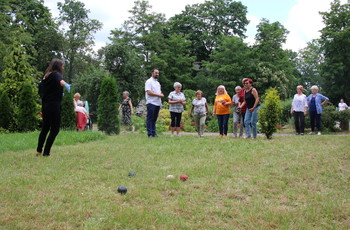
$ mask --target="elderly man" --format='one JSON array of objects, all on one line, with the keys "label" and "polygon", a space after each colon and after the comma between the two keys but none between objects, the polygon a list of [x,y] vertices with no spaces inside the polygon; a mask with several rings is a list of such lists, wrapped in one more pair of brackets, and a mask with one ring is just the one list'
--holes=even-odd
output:
[{"label": "elderly man", "polygon": [[161,91],[161,86],[159,82],[158,83],[159,71],[158,69],[153,69],[151,76],[146,82],[145,85],[146,98],[147,114],[147,118],[146,123],[148,135],[149,139],[157,136],[156,129],[156,123],[160,109],[161,104],[162,106],[161,98],[165,96],[163,94]]}]

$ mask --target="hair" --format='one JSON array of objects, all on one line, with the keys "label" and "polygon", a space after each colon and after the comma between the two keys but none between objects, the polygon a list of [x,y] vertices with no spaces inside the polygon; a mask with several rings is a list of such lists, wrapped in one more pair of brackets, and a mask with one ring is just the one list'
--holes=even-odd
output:
[{"label": "hair", "polygon": [[179,86],[182,88],[182,84],[178,82],[175,82],[173,86],[175,88]]},{"label": "hair", "polygon": [[201,90],[197,90],[195,94],[197,96],[199,94],[201,94],[203,97],[203,92]]},{"label": "hair", "polygon": [[237,90],[241,90],[242,89],[241,86],[236,86],[235,88],[235,92]]},{"label": "hair", "polygon": [[48,67],[45,72],[45,75],[47,75],[53,72],[58,72],[62,74],[63,76],[63,70],[64,62],[61,60],[57,58],[53,58],[50,63]]},{"label": "hair", "polygon": [[253,80],[249,78],[244,78],[246,79],[243,79],[242,83],[244,83],[248,81],[250,84],[253,84]]},{"label": "hair", "polygon": [[121,94],[125,94],[129,96],[129,92],[127,91],[125,91]]},{"label": "hair", "polygon": [[303,90],[305,88],[301,85],[299,85],[298,84],[297,89],[299,89]]},{"label": "hair", "polygon": [[316,89],[314,90],[319,90],[318,86],[314,85],[311,87],[311,90]]},{"label": "hair", "polygon": [[245,81],[246,80],[249,78],[243,78],[242,81],[243,84]]},{"label": "hair", "polygon": [[151,73],[154,73],[156,69],[157,70],[159,71],[158,68],[153,68],[155,69],[152,69]]},{"label": "hair", "polygon": [[74,99],[76,97],[81,97],[80,93],[75,93],[74,95]]},{"label": "hair", "polygon": [[220,85],[217,87],[217,91],[215,95],[219,95],[218,91],[219,93],[219,89],[223,89],[224,90],[224,94],[228,94],[227,93],[226,89],[224,85]]}]

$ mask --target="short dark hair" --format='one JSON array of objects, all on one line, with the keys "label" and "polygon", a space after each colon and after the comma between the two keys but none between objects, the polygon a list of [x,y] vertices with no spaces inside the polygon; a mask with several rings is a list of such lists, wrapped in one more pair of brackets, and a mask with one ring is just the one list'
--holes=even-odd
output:
[{"label": "short dark hair", "polygon": [[64,63],[61,59],[55,58],[53,58],[50,63],[47,69],[46,68],[45,74],[47,74],[53,72],[58,72],[62,74],[63,76],[63,69]]},{"label": "short dark hair", "polygon": [[158,68],[154,68],[151,73],[154,73],[155,69],[156,70],[160,71],[159,70]]}]

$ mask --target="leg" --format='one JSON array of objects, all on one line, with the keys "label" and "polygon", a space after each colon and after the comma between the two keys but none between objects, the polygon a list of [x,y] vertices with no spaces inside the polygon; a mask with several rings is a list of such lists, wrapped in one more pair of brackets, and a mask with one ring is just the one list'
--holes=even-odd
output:
[{"label": "leg", "polygon": [[228,122],[230,114],[229,116],[229,114],[225,114],[223,118],[224,118],[223,121],[223,131],[224,135],[226,135],[227,137],[228,127]]},{"label": "leg", "polygon": [[178,134],[179,136],[181,123],[182,113],[176,113],[176,126],[177,136]]},{"label": "leg", "polygon": [[294,121],[296,133],[300,134],[299,123],[299,112],[295,112],[295,110],[293,116],[294,114]]},{"label": "leg", "polygon": [[257,136],[257,126],[256,126],[258,119],[258,111],[260,107],[259,107],[255,108],[255,109],[252,114],[251,122],[252,128],[252,132],[253,138],[256,138]]},{"label": "leg", "polygon": [[202,115],[200,118],[199,122],[200,132],[201,137],[204,133],[204,130],[206,118],[206,115]]},{"label": "leg", "polygon": [[152,136],[153,119],[154,114],[155,106],[151,104],[147,104],[147,117],[146,122],[147,132],[149,137]]},{"label": "leg", "polygon": [[322,128],[321,125],[321,114],[316,114],[316,125],[319,133],[320,132],[322,131],[321,128]]},{"label": "leg", "polygon": [[171,118],[171,126],[170,124],[171,128],[171,134],[173,135],[175,130],[176,116],[177,115],[173,112],[170,112]]},{"label": "leg", "polygon": [[43,116],[43,120],[42,129],[39,136],[38,141],[37,152],[42,153],[42,150],[48,133],[50,129],[51,119],[50,115],[47,110],[47,108],[44,108],[44,105],[42,109]]},{"label": "leg", "polygon": [[240,118],[238,117],[241,115],[235,112],[233,114],[233,133],[236,138],[237,136],[237,128]]},{"label": "leg", "polygon": [[157,136],[156,127],[156,122],[159,114],[160,108],[160,106],[155,106],[153,117],[152,124],[152,133],[153,137]]},{"label": "leg", "polygon": [[243,137],[244,127],[244,115],[243,117],[242,113],[240,113],[239,116],[240,132],[240,135],[238,136]]},{"label": "leg", "polygon": [[300,126],[300,130],[301,134],[303,134],[305,129],[305,116],[303,112],[302,112],[300,116],[300,121],[301,125]]},{"label": "leg", "polygon": [[45,156],[49,156],[51,148],[54,142],[56,137],[58,134],[60,130],[61,117],[60,104],[56,104],[58,105],[52,106],[51,116],[52,116],[50,127],[51,125],[50,133],[47,139],[45,146],[43,155]]},{"label": "leg", "polygon": [[247,137],[250,137],[251,135],[251,129],[250,124],[251,126],[252,113],[247,109],[247,110],[245,114],[245,121],[244,121],[246,132]]},{"label": "leg", "polygon": [[200,128],[200,115],[194,115],[194,118],[196,129],[198,133],[198,135],[201,135]]},{"label": "leg", "polygon": [[310,112],[310,121],[311,131],[314,132],[315,128],[315,122],[316,116],[315,118],[316,112]]},{"label": "leg", "polygon": [[223,115],[217,115],[218,122],[219,130],[220,135],[223,135]]}]

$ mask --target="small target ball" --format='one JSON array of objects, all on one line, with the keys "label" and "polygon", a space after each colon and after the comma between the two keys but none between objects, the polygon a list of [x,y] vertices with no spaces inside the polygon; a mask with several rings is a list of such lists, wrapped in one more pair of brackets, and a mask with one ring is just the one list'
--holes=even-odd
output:
[{"label": "small target ball", "polygon": [[183,174],[183,175],[180,176],[180,180],[182,181],[186,181],[188,179],[188,175]]},{"label": "small target ball", "polygon": [[132,172],[129,172],[128,176],[131,177],[136,176],[136,173],[134,171],[130,171]]},{"label": "small target ball", "polygon": [[117,192],[118,190],[118,193],[122,194],[120,195],[125,195],[127,192],[127,188],[124,186],[119,186]]},{"label": "small target ball", "polygon": [[172,180],[176,178],[172,175],[169,175],[165,178],[168,180]]}]

